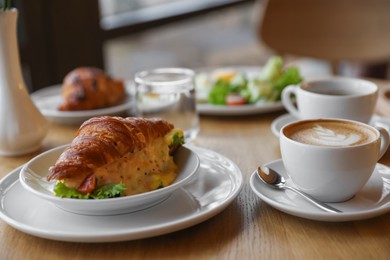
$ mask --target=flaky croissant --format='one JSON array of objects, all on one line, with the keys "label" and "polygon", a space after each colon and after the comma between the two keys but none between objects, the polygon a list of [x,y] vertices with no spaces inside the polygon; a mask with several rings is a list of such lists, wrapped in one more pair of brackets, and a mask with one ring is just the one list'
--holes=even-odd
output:
[{"label": "flaky croissant", "polygon": [[[177,169],[170,154],[170,148],[181,144],[183,140],[183,134],[181,130],[175,129],[172,124],[161,119],[147,119],[131,117],[126,118],[105,116],[91,118],[82,124],[70,146],[60,155],[54,166],[50,167],[47,180],[59,180],[69,188],[75,189],[82,194],[93,193],[95,189],[107,184],[114,184],[123,183],[126,189],[123,195],[129,195],[148,191],[171,184],[177,176]],[[180,136],[174,139],[179,141],[173,141],[173,134]]]},{"label": "flaky croissant", "polygon": [[75,69],[67,74],[64,79],[62,86],[62,94],[63,102],[59,105],[58,110],[63,111],[68,111],[89,110],[103,108],[113,106],[118,104],[124,100],[126,96],[124,85],[121,80],[115,80],[106,75],[102,70],[92,67],[81,67]]}]

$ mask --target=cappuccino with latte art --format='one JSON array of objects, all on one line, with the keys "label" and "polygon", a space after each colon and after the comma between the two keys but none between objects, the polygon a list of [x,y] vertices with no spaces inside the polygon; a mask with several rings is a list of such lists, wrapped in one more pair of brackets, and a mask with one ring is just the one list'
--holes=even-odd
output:
[{"label": "cappuccino with latte art", "polygon": [[359,145],[371,142],[379,137],[378,136],[377,132],[361,124],[357,124],[353,122],[333,120],[317,120],[313,121],[304,121],[300,123],[292,125],[284,129],[284,133],[288,138],[301,143],[321,146],[338,147]]},{"label": "cappuccino with latte art", "polygon": [[319,200],[325,202],[339,202],[347,200],[351,198],[363,187],[370,177],[375,168],[378,161],[386,151],[389,145],[390,137],[389,132],[384,128],[378,126],[374,127],[360,122],[342,119],[324,119],[299,120],[288,124],[282,127],[280,131],[280,147],[283,163],[287,173],[291,180],[298,188]]}]

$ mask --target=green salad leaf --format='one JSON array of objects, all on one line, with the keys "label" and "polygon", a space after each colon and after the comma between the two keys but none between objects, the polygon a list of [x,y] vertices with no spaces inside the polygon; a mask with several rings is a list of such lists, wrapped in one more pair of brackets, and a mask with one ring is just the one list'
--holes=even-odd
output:
[{"label": "green salad leaf", "polygon": [[179,133],[178,132],[174,133],[174,134],[172,138],[173,140],[171,144],[169,144],[169,147],[177,145],[184,144],[184,136],[179,135]]},{"label": "green salad leaf", "polygon": [[172,141],[171,142],[168,146],[170,155],[173,155],[176,150],[182,145],[185,143],[184,136],[179,132],[175,132],[172,137]]},{"label": "green salad leaf", "polygon": [[269,58],[267,62],[260,72],[257,78],[258,80],[265,81],[273,81],[279,78],[280,78],[283,73],[283,61],[282,57],[278,56],[271,56],[273,57]]},{"label": "green salad leaf", "polygon": [[294,85],[299,84],[303,80],[299,72],[298,68],[294,67],[288,67],[283,73],[280,77],[273,82],[273,88],[277,93],[275,101],[276,100],[280,100],[281,96],[281,93],[284,88],[289,85]]},{"label": "green salad leaf", "polygon": [[76,189],[66,187],[64,183],[60,181],[61,182],[57,182],[56,186],[54,188],[54,194],[59,197],[65,198],[86,199],[98,199],[111,198],[123,196],[123,193],[126,189],[124,185],[122,184],[110,184],[104,185],[95,190],[92,194],[88,193],[89,194],[83,194],[79,193]]},{"label": "green salad leaf", "polygon": [[226,103],[226,98],[231,92],[230,85],[228,82],[222,81],[217,81],[209,93],[208,100],[209,103],[217,105],[225,105]]}]

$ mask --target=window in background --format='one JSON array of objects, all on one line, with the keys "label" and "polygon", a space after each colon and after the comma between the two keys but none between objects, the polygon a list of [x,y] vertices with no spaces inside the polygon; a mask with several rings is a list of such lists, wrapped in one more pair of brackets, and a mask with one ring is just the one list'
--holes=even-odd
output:
[{"label": "window in background", "polygon": [[182,67],[195,68],[213,66],[263,65],[270,55],[266,49],[259,46],[252,25],[252,18],[253,2],[247,1],[246,3],[203,13],[190,18],[158,26],[126,36],[111,39],[104,44],[104,58],[107,71],[114,76],[131,80],[135,72],[145,69],[156,67]]},{"label": "window in background", "polygon": [[248,0],[99,0],[101,19],[101,27],[105,30],[109,30],[119,28],[124,26],[140,24],[156,21],[196,12],[220,6],[247,1]]},{"label": "window in background", "polygon": [[123,13],[135,11],[147,8],[154,7],[165,4],[181,1],[186,1],[184,0],[99,0],[99,5],[100,3],[101,8],[100,12],[102,17],[103,17],[120,14]]}]

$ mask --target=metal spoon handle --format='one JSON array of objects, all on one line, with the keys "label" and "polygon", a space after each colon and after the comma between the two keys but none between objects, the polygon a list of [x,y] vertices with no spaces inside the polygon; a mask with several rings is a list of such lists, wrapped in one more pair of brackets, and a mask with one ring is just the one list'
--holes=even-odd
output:
[{"label": "metal spoon handle", "polygon": [[337,213],[343,212],[326,204],[322,202],[299,190],[287,185],[283,185],[283,188],[288,189],[295,192],[300,195],[304,197],[318,207],[328,212]]}]

